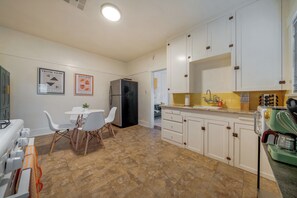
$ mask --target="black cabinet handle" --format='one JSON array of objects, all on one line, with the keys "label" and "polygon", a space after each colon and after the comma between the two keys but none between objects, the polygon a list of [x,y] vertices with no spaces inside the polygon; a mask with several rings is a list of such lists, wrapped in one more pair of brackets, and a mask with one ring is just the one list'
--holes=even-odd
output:
[{"label": "black cabinet handle", "polygon": [[235,66],[234,69],[235,70],[239,70],[240,67],[239,66]]},{"label": "black cabinet handle", "polygon": [[185,73],[184,77],[188,77],[187,73],[186,75]]},{"label": "black cabinet handle", "polygon": [[212,47],[208,46],[207,45],[206,50],[208,50]]},{"label": "black cabinet handle", "polygon": [[233,46],[233,44],[231,44],[230,43],[229,48],[232,48]]},{"label": "black cabinet handle", "polygon": [[229,20],[231,20],[235,17],[231,16],[230,15]]}]

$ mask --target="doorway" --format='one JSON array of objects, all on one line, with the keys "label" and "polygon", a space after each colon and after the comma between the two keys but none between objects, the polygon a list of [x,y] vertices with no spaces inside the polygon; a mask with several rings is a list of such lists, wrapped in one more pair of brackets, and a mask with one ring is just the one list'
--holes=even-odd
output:
[{"label": "doorway", "polygon": [[167,80],[167,72],[165,68],[164,70],[154,71],[152,76],[153,76],[152,94],[153,104],[153,123],[154,128],[161,129],[161,115],[162,117],[161,109],[160,105],[167,105],[168,103],[168,99]]}]

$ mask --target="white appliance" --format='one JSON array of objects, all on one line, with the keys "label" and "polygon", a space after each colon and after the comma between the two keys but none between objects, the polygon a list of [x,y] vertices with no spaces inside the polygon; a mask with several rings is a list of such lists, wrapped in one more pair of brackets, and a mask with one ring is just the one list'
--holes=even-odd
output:
[{"label": "white appliance", "polygon": [[268,130],[268,128],[265,122],[265,112],[267,111],[267,107],[265,106],[258,106],[257,109],[257,111],[255,111],[254,116],[254,130],[256,134],[262,136],[263,133],[267,130]]},{"label": "white appliance", "polygon": [[13,194],[15,190],[15,186],[13,186],[14,181],[17,179],[15,174],[22,166],[24,155],[24,147],[30,144],[34,144],[34,138],[29,138],[30,133],[30,129],[24,128],[24,124],[23,120],[17,119],[15,120],[11,120],[9,125],[5,128],[0,130],[0,197],[26,197],[28,194],[29,187],[28,187],[30,179],[30,171],[23,171],[19,179],[19,187],[17,191],[17,194]]}]

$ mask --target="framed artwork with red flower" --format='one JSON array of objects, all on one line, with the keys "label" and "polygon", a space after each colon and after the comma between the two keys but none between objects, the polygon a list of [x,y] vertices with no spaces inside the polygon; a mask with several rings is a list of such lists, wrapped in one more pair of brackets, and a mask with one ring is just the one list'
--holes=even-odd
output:
[{"label": "framed artwork with red flower", "polygon": [[94,95],[93,94],[94,86],[94,77],[90,75],[80,74],[75,74],[75,95],[90,96]]}]

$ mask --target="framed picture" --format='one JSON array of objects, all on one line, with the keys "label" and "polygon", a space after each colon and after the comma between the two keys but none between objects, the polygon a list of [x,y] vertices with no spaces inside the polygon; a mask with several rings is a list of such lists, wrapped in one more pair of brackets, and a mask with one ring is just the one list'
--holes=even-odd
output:
[{"label": "framed picture", "polygon": [[94,87],[93,88],[94,81],[94,77],[90,75],[80,74],[75,74],[75,95],[80,95],[91,96],[93,95],[93,91]]},{"label": "framed picture", "polygon": [[63,71],[54,70],[50,69],[42,68],[38,68],[38,78],[37,93],[40,94],[65,94],[65,72]]}]

